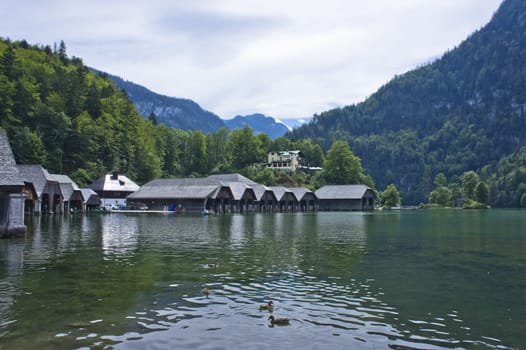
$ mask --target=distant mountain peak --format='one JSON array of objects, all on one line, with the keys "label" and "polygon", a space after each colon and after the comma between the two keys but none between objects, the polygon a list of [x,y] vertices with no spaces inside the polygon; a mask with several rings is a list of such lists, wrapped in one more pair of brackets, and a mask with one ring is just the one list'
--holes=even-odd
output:
[{"label": "distant mountain peak", "polygon": [[206,133],[214,132],[225,125],[220,117],[213,113],[203,109],[200,105],[190,99],[171,97],[156,93],[138,84],[128,81],[116,76],[93,69],[95,71],[99,73],[105,74],[121,89],[126,91],[130,99],[135,105],[142,116],[147,119],[154,112],[158,123],[163,123],[167,126],[192,131],[200,130]]},{"label": "distant mountain peak", "polygon": [[273,139],[285,135],[287,132],[292,130],[292,128],[276,118],[259,113],[256,113],[244,116],[238,115],[233,118],[228,120],[224,120],[225,125],[232,130],[240,128],[247,126],[253,130],[255,134],[266,133],[269,137]]}]

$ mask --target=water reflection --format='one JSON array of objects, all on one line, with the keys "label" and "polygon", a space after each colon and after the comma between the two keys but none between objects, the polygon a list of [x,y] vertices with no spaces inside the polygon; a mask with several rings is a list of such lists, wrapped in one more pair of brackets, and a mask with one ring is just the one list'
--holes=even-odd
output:
[{"label": "water reflection", "polygon": [[124,257],[128,254],[138,249],[139,239],[139,231],[138,216],[131,216],[115,215],[103,215],[101,224],[102,230],[102,248],[104,256],[108,259],[116,259]]},{"label": "water reflection", "polygon": [[[0,240],[0,324],[1,348],[33,349],[78,348],[86,347],[128,349],[159,348],[281,348],[434,349],[457,348],[508,348],[519,345],[526,324],[524,303],[519,302],[526,291],[525,260],[522,254],[526,242],[524,221],[513,221],[520,227],[509,232],[510,241],[492,234],[497,218],[478,217],[458,218],[463,214],[447,213],[438,217],[415,213],[315,213],[200,216],[152,215],[109,215],[57,217],[42,217],[30,222],[31,233],[26,241]],[[289,327],[268,327],[268,311],[259,311],[258,304],[274,301],[273,316],[291,318]],[[473,221],[473,225],[460,225],[461,220]],[[484,325],[498,322],[506,327]],[[203,295],[203,285],[211,291]]]}]

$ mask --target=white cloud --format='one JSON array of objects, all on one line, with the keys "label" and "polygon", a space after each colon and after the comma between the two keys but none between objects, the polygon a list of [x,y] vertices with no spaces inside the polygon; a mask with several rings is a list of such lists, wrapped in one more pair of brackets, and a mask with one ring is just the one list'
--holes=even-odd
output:
[{"label": "white cloud", "polygon": [[167,95],[190,98],[224,118],[258,112],[282,118],[309,116],[333,107],[360,102],[396,74],[400,74],[454,47],[475,30],[487,23],[500,4],[501,0],[374,0],[326,0],[319,2],[294,0],[272,1],[265,0],[171,1],[65,1],[0,1],[4,10],[0,15],[0,35],[14,40],[25,39],[31,43],[50,44],[64,39],[70,55],[81,57],[86,64],[143,85],[154,91]]}]

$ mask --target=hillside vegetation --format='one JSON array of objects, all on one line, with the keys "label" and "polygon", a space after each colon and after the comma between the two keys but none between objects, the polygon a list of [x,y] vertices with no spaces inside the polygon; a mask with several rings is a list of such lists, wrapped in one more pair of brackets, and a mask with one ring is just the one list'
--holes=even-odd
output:
[{"label": "hillside vegetation", "polygon": [[202,176],[222,172],[240,172],[267,184],[307,185],[311,183],[309,175],[290,176],[285,174],[275,174],[267,169],[254,167],[254,164],[266,163],[267,153],[271,150],[282,150],[295,149],[301,150],[308,165],[321,166],[325,159],[320,146],[306,140],[294,143],[285,138],[271,139],[265,134],[255,135],[249,127],[230,131],[225,127],[207,134],[200,130],[189,131],[168,127],[157,120],[142,118],[126,92],[118,88],[106,74],[98,74],[87,68],[79,58],[68,58],[64,42],[54,49],[49,46],[30,45],[25,41],[0,40],[0,127],[6,129],[17,163],[22,164],[40,163],[52,172],[68,174],[80,185],[88,184],[103,174],[113,171],[118,171],[141,183],[160,177]]},{"label": "hillside vegetation", "polygon": [[[435,175],[441,173],[452,179],[469,170],[481,171],[486,166],[485,175],[496,183],[497,174],[491,175],[486,172],[491,169],[496,172],[502,158],[513,156],[526,142],[526,0],[505,0],[488,25],[473,34],[456,48],[446,53],[436,61],[394,78],[362,103],[328,111],[315,116],[310,124],[301,127],[288,134],[291,139],[312,138],[326,149],[336,140],[346,140],[355,154],[362,159],[364,168],[375,180],[378,186],[382,188],[393,182],[401,192],[406,203],[426,202]],[[506,202],[496,198],[493,189],[491,203],[502,205]],[[520,189],[518,194],[501,194],[500,198],[521,196],[525,189]]]}]

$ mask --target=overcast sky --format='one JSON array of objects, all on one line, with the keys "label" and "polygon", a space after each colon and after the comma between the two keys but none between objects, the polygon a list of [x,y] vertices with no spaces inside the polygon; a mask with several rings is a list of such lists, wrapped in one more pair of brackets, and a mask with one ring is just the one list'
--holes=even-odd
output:
[{"label": "overcast sky", "polygon": [[95,0],[85,1],[63,0],[0,0],[0,36],[14,40],[26,39],[31,44],[53,45],[64,39],[68,55],[82,58],[85,64],[137,83],[161,94],[192,99],[205,108],[228,120],[238,114],[264,113],[281,119],[307,117],[331,108],[361,102],[393,77],[440,56],[444,52],[455,47],[470,34],[487,23],[500,4],[501,0],[224,0],[153,0],[145,1],[123,0]]}]

